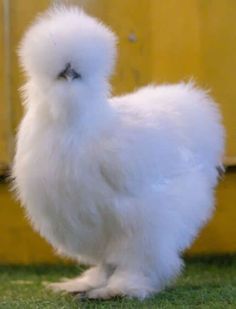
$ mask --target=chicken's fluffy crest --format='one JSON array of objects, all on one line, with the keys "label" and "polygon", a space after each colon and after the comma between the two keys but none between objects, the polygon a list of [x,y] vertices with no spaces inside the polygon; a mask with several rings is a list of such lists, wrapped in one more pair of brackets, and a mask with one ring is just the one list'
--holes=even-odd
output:
[{"label": "chicken's fluffy crest", "polygon": [[26,33],[19,47],[19,54],[22,66],[25,72],[31,77],[37,77],[40,75],[44,78],[55,75],[60,68],[61,63],[71,61],[73,65],[78,67],[82,74],[90,74],[90,73],[103,75],[106,79],[112,72],[116,55],[116,38],[113,32],[99,21],[85,14],[83,10],[76,7],[55,6],[39,16]]}]

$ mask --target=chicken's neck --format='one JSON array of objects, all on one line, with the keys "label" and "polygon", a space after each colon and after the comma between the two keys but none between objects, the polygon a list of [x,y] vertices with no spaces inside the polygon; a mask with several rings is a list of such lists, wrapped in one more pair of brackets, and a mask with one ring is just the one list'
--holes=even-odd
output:
[{"label": "chicken's neck", "polygon": [[99,131],[108,130],[116,121],[118,117],[109,102],[106,96],[96,95],[96,93],[92,93],[91,96],[85,99],[80,103],[77,99],[73,100],[73,98],[67,98],[67,100],[53,100],[42,93],[38,94],[32,98],[30,93],[29,101],[34,101],[28,107],[28,112],[36,116],[33,118],[38,120],[37,126],[43,127],[54,128],[61,132],[75,131],[79,134],[88,135],[93,135],[99,133]]}]

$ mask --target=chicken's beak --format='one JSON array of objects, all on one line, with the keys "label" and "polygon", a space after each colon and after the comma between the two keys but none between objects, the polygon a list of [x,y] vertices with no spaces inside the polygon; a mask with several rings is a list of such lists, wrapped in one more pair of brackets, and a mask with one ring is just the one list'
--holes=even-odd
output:
[{"label": "chicken's beak", "polygon": [[78,73],[72,68],[70,63],[68,63],[65,68],[60,74],[59,72],[58,78],[61,79],[66,79],[68,81],[72,81],[72,80],[81,78],[80,74]]}]

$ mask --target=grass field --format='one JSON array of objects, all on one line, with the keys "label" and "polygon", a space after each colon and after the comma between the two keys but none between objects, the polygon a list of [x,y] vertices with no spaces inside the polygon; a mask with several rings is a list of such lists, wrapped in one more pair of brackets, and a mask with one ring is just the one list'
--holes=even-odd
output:
[{"label": "grass field", "polygon": [[236,308],[236,256],[228,256],[226,257],[214,257],[188,258],[186,262],[186,268],[183,275],[179,279],[174,286],[154,297],[143,302],[127,299],[116,299],[108,301],[91,301],[85,300],[81,301],[75,300],[72,296],[56,295],[46,290],[42,283],[46,281],[56,281],[63,277],[72,277],[77,275],[83,269],[76,266],[70,265],[60,265],[48,266],[44,265],[30,266],[0,266],[0,309],[26,309],[30,308],[35,309],[41,308],[46,309],[55,308],[59,309],[88,308],[177,308],[185,309],[190,308],[209,308],[213,309],[218,308]]}]

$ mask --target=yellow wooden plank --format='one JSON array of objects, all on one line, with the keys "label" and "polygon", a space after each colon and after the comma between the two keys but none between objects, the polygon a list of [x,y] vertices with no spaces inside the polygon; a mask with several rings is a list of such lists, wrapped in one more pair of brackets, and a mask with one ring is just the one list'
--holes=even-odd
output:
[{"label": "yellow wooden plank", "polygon": [[10,11],[11,33],[10,42],[11,46],[10,55],[11,55],[12,71],[15,73],[11,75],[11,84],[12,90],[11,97],[14,105],[13,112],[13,124],[14,128],[16,128],[22,115],[22,110],[20,102],[19,94],[18,90],[22,85],[24,80],[22,72],[20,70],[17,55],[17,51],[19,43],[23,33],[33,20],[38,13],[46,9],[51,1],[45,0],[36,1],[24,0],[15,0],[10,2]]},{"label": "yellow wooden plank", "polygon": [[5,185],[1,184],[0,187],[0,253],[0,263],[30,263],[47,262],[49,263],[58,261],[52,250],[48,244],[44,241],[34,232],[32,230],[29,224],[25,218],[25,215],[20,206],[12,197],[12,195],[9,191],[9,188]]},{"label": "yellow wooden plank", "polygon": [[187,80],[192,77],[202,86],[207,89],[211,89],[214,97],[220,105],[223,115],[224,122],[227,130],[227,140],[226,151],[228,157],[236,157],[236,123],[235,119],[236,111],[236,106],[235,102],[236,96],[235,78],[236,64],[236,42],[235,38],[236,34],[236,2],[229,0],[224,1],[218,0],[211,1],[197,0],[185,0],[177,1],[173,0],[159,1],[151,0],[152,8],[150,21],[152,25],[152,75],[154,80],[158,82],[177,82],[183,79]]},{"label": "yellow wooden plank", "polygon": [[9,160],[8,152],[7,127],[7,115],[5,101],[5,87],[4,78],[5,74],[4,59],[4,24],[3,26],[4,16],[3,1],[1,1],[0,6],[0,72],[1,70],[0,79],[0,164],[2,165],[8,162]]},{"label": "yellow wooden plank", "polygon": [[131,91],[150,82],[151,68],[151,62],[150,53],[152,41],[151,41],[149,29],[149,22],[150,0],[132,0],[126,1],[114,0],[112,1],[106,0],[104,4],[106,9],[105,12],[104,20],[114,31],[117,35],[119,41],[118,46],[118,61],[115,74],[112,81],[115,94]]},{"label": "yellow wooden plank", "polygon": [[236,200],[235,188],[236,180],[236,173],[228,173],[221,181],[217,191],[216,198],[216,210],[212,220],[209,223],[203,230],[198,238],[189,252],[192,254],[207,253],[236,253],[236,226],[235,222],[236,214],[236,208],[235,210]]},{"label": "yellow wooden plank", "polygon": [[150,11],[151,12],[150,21],[151,26],[152,54],[152,79],[159,83],[178,82],[182,80],[188,80],[193,78],[198,81],[202,80],[201,47],[200,24],[197,0],[184,0],[178,1],[172,0],[158,1],[152,0],[151,3],[152,7]]},{"label": "yellow wooden plank", "polygon": [[213,95],[218,101],[223,112],[224,120],[227,130],[227,156],[234,157],[236,156],[236,123],[235,119],[236,115],[236,106],[235,102],[236,96],[235,78],[236,64],[236,39],[236,1],[228,0],[220,1],[222,0],[206,1],[199,1],[199,7],[201,23],[201,41],[202,57],[204,72],[204,81],[212,90]]}]

